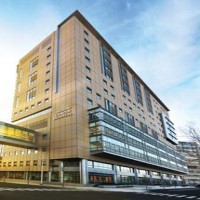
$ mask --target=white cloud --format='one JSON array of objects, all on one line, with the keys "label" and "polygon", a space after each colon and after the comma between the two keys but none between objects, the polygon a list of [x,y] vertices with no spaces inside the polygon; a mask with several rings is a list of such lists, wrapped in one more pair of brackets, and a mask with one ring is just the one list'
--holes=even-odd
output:
[{"label": "white cloud", "polygon": [[200,23],[200,2],[188,1],[175,1],[161,1],[162,3],[150,7],[138,16],[136,26],[138,28],[133,37],[137,36],[137,40],[128,41],[132,43],[133,47],[131,51],[127,52],[124,57],[133,68],[150,86],[158,95],[168,105],[171,110],[171,117],[177,127],[182,126],[188,121],[195,121],[199,123],[200,115],[200,108],[199,104],[200,100],[200,75],[200,68],[199,66],[200,62],[199,58],[200,50],[200,42],[196,39],[200,37],[200,33],[199,29]]}]

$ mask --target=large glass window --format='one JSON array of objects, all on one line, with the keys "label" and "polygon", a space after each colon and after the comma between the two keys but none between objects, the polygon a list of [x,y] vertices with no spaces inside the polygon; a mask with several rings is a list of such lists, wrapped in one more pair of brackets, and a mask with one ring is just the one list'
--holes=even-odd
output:
[{"label": "large glass window", "polygon": [[66,183],[80,183],[80,176],[79,172],[64,172],[63,177],[64,180],[62,180]]},{"label": "large glass window", "polygon": [[19,104],[19,97],[16,97],[15,102],[15,108],[17,108]]},{"label": "large glass window", "polygon": [[112,170],[112,165],[110,164],[98,162],[93,162],[94,168],[104,169],[111,170]]},{"label": "large glass window", "polygon": [[36,88],[33,88],[27,92],[27,100],[26,98],[27,102],[29,102],[35,99],[36,93]]},{"label": "large glass window", "polygon": [[21,89],[21,85],[20,81],[17,85],[17,92],[19,93]]},{"label": "large glass window", "polygon": [[151,101],[150,93],[146,90],[145,93],[146,100],[147,110],[151,113],[153,114],[152,102]]},{"label": "large glass window", "polygon": [[38,64],[38,57],[37,57],[30,62],[30,66],[29,67],[30,71],[34,70],[37,66]]},{"label": "large glass window", "polygon": [[131,176],[124,175],[120,175],[120,183],[127,184],[131,184],[135,183],[135,177]]},{"label": "large glass window", "polygon": [[136,80],[134,80],[135,91],[136,95],[136,99],[139,104],[143,105],[143,101],[142,96],[141,87],[140,83]]},{"label": "large glass window", "polygon": [[120,62],[119,69],[120,74],[121,86],[122,90],[126,92],[129,96],[130,94],[128,79],[127,69],[126,69],[125,65],[124,65],[121,63]]},{"label": "large glass window", "polygon": [[140,122],[140,126],[142,131],[146,133],[148,133],[148,130],[147,125],[142,122]]},{"label": "large glass window", "polygon": [[37,79],[37,72],[35,72],[29,76],[28,79],[28,84],[29,86],[35,83],[36,83]]},{"label": "large glass window", "polygon": [[23,71],[22,67],[19,71],[19,78],[21,79],[23,76]]},{"label": "large glass window", "polygon": [[135,124],[134,117],[128,113],[126,111],[125,114],[125,120],[130,124],[134,126],[135,126]]},{"label": "large glass window", "polygon": [[109,100],[105,99],[105,106],[106,110],[115,115],[117,115],[117,106],[111,102]]},{"label": "large glass window", "polygon": [[112,81],[113,81],[113,73],[112,69],[111,56],[110,52],[103,46],[101,46],[101,52],[102,68],[102,72],[106,77]]},{"label": "large glass window", "polygon": [[89,183],[114,183],[114,175],[112,174],[105,174],[97,173],[89,172]]}]

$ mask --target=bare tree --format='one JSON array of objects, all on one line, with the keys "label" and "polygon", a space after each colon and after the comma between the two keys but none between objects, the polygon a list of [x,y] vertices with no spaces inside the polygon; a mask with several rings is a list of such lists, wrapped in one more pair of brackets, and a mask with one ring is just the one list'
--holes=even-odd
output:
[{"label": "bare tree", "polygon": [[186,126],[180,129],[181,131],[190,141],[195,142],[199,145],[200,145],[200,128],[196,126],[197,125],[193,122],[189,122],[185,125]]},{"label": "bare tree", "polygon": [[186,126],[180,129],[180,130],[187,139],[188,137],[189,142],[194,142],[196,147],[196,151],[188,152],[186,153],[185,151],[185,153],[191,158],[187,160],[188,164],[190,163],[199,162],[200,164],[200,128],[196,126],[197,125],[193,122],[189,122],[185,125]]}]

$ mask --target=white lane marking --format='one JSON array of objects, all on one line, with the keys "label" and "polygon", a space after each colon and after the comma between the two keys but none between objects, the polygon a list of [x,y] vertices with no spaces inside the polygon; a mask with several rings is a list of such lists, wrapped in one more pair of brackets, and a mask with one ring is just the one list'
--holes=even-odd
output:
[{"label": "white lane marking", "polygon": [[189,195],[178,195],[180,196],[175,196],[178,198],[187,197]]}]

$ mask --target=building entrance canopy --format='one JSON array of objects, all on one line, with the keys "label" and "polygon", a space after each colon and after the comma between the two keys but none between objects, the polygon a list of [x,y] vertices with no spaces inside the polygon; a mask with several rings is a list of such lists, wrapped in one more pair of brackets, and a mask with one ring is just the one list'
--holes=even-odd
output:
[{"label": "building entrance canopy", "polygon": [[0,144],[4,144],[6,145],[20,147],[24,148],[37,149],[37,133],[36,131],[10,124],[6,123],[0,121]]}]

